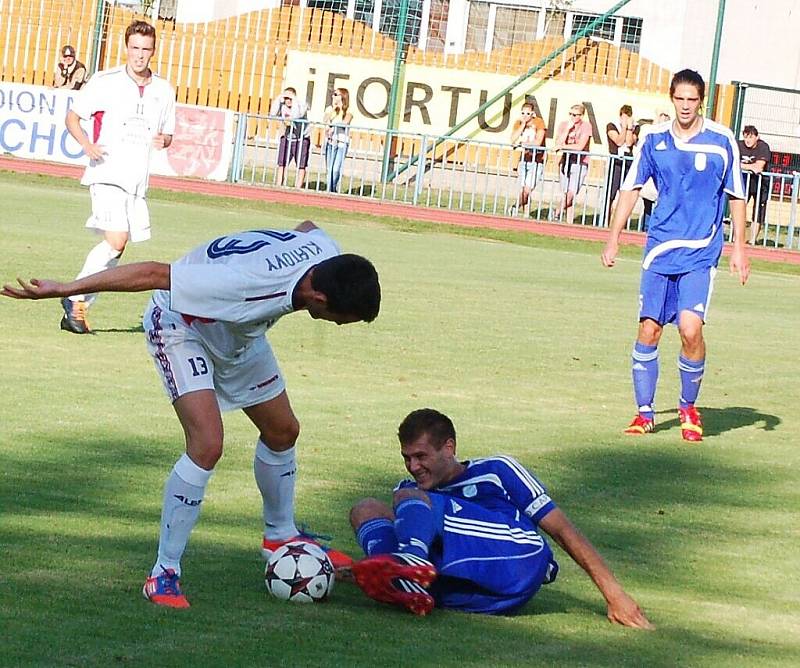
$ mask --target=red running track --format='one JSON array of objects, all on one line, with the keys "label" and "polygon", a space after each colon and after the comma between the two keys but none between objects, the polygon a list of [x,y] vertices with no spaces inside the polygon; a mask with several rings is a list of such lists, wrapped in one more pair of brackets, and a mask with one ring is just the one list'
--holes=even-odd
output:
[{"label": "red running track", "polygon": [[[283,189],[225,183],[177,177],[152,176],[149,184],[154,187],[174,191],[195,193],[302,206],[314,206],[348,212],[380,216],[389,216],[434,223],[455,225],[464,227],[519,231],[546,236],[602,242],[607,238],[607,229],[556,223],[549,223],[483,214],[428,208],[356,197],[324,194],[312,191]],[[0,156],[0,170],[65,177],[80,178],[83,168],[79,166]],[[800,252],[751,246],[748,250],[749,257],[768,261],[800,264]],[[643,246],[644,235],[637,232],[621,232],[620,244]],[[729,254],[730,247],[727,243],[723,255]]]}]

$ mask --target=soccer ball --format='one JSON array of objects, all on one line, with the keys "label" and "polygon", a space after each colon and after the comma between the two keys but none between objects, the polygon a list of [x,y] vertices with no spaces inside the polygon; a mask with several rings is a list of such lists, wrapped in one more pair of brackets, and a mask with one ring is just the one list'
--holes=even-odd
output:
[{"label": "soccer ball", "polygon": [[284,600],[304,602],[316,602],[324,600],[332,590],[334,582],[334,568],[329,558],[321,548],[313,543],[295,541],[283,545],[274,551],[267,562],[265,573],[265,581],[267,589],[272,595]]}]

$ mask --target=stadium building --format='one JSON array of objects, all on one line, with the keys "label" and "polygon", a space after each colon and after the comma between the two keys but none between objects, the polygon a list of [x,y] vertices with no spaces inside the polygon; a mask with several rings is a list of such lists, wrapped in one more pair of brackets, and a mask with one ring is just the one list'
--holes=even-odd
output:
[{"label": "stadium building", "polygon": [[[492,50],[547,37],[571,37],[591,21],[617,4],[611,0],[409,0],[408,21],[410,42],[421,48],[453,53]],[[719,0],[671,0],[667,2],[632,0],[594,29],[593,37],[630,50],[671,71],[690,66],[707,75],[710,71]],[[750,81],[765,85],[789,88],[800,88],[800,50],[790,48],[800,30],[800,0],[738,0],[726,3],[723,33],[717,76],[719,82]],[[367,24],[385,34],[394,34],[402,0],[200,0],[162,0],[158,9],[161,16],[188,23],[203,22],[270,7],[297,5],[334,11]],[[759,47],[769,35],[769,47]]]}]

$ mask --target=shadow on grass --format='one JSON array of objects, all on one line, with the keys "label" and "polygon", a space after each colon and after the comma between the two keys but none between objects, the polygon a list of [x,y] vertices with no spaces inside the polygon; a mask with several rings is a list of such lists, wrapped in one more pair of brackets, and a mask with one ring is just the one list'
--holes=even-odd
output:
[{"label": "shadow on grass", "polygon": [[[725,408],[699,407],[703,420],[703,437],[711,437],[718,436],[726,432],[741,428],[760,424],[763,431],[774,431],[782,422],[781,418],[775,415],[761,412],[751,407],[734,406]],[[657,422],[654,432],[676,428],[681,426],[675,410],[657,411],[657,415],[670,415],[671,419],[665,421]]]},{"label": "shadow on grass", "polygon": [[136,325],[125,328],[94,328],[93,332],[97,334],[102,333],[135,333],[140,334],[144,332],[144,327],[140,324]]},{"label": "shadow on grass", "polygon": [[[3,527],[0,543],[12,547],[4,565],[7,596],[14,602],[11,655],[42,661],[56,658],[56,646],[69,647],[66,665],[99,664],[110,655],[142,660],[141,638],[148,637],[148,652],[166,652],[164,665],[180,665],[211,651],[219,665],[249,665],[265,655],[271,665],[300,665],[289,660],[302,644],[303,665],[323,665],[332,652],[339,665],[503,666],[508,665],[671,665],[701,662],[724,664],[727,657],[753,656],[791,664],[789,648],[736,635],[724,636],[702,629],[669,627],[652,634],[629,632],[606,624],[604,602],[588,578],[575,567],[563,569],[560,579],[542,590],[518,617],[493,618],[438,612],[424,621],[365,599],[354,587],[341,583],[328,606],[292,606],[265,598],[255,538],[258,510],[215,506],[212,494],[184,559],[185,585],[194,607],[184,614],[155,609],[140,600],[139,587],[155,551],[155,537],[161,488],[172,462],[173,440],[110,439],[99,435],[71,438],[59,432],[33,435],[33,441],[50,445],[43,454],[1,452]],[[763,471],[720,465],[712,452],[619,447],[559,453],[550,485],[552,495],[613,566],[627,586],[662,589],[678,600],[684,591],[730,594],[731,582],[697,583],[698,573],[685,569],[685,553],[702,549],[708,537],[685,513],[686,506],[712,524],[714,508],[725,505],[745,513],[763,486]],[[308,520],[345,527],[349,505],[366,494],[387,498],[403,471],[399,457],[393,474],[353,466],[354,483],[325,478],[330,472],[304,469],[302,474],[314,480],[314,498],[300,503],[315,508]],[[765,417],[750,409],[726,410],[728,430]],[[20,517],[49,512],[48,531],[30,529]],[[62,520],[85,514],[85,529],[71,522],[69,531],[59,531]],[[59,635],[50,643],[40,643],[42,625]],[[92,573],[98,563],[106,564],[99,583]],[[252,484],[249,469],[238,475],[244,484]],[[786,483],[772,471],[770,485]],[[753,528],[743,521],[743,540]],[[558,552],[562,565],[570,558]]]}]

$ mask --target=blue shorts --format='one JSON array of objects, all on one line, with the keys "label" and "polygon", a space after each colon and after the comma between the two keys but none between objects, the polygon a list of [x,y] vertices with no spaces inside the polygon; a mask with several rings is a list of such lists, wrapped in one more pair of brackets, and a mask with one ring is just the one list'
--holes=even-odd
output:
[{"label": "blue shorts", "polygon": [[716,271],[715,266],[681,274],[665,275],[656,273],[650,270],[643,270],[641,276],[639,300],[639,319],[651,319],[662,325],[670,323],[678,324],[678,315],[685,310],[695,313],[705,323],[708,314]]},{"label": "blue shorts", "polygon": [[509,517],[471,502],[432,491],[429,495],[436,519],[437,535],[429,555],[440,574],[430,590],[438,606],[467,612],[493,614],[507,614],[524,605],[539,589],[544,582],[553,580],[558,568],[550,548],[527,516]]}]

